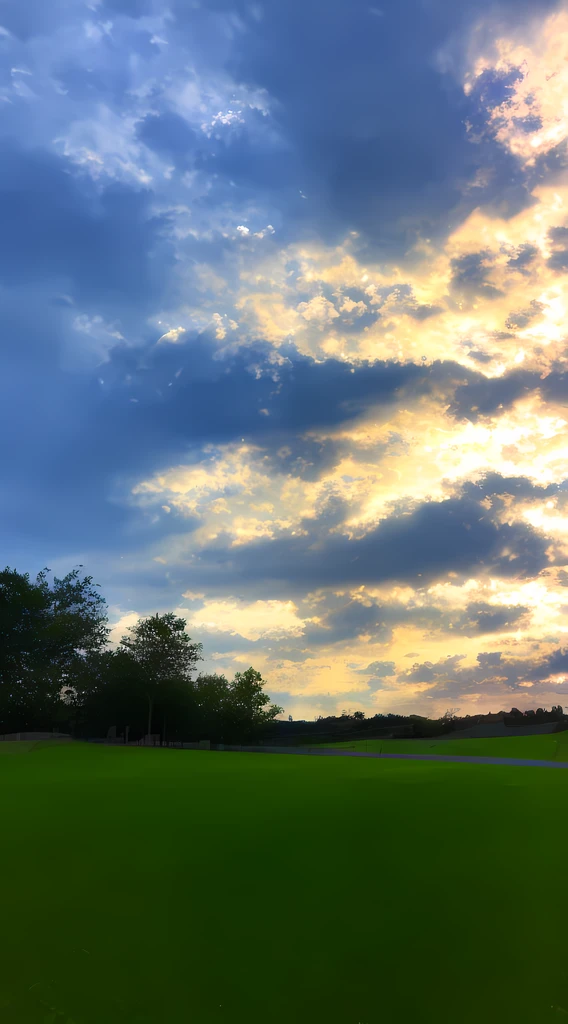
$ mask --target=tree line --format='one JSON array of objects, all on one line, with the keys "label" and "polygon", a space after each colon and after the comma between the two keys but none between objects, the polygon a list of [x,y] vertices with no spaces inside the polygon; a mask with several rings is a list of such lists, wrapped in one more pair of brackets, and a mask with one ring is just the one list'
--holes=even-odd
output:
[{"label": "tree line", "polygon": [[283,709],[272,703],[264,691],[262,675],[251,667],[228,680],[223,674],[201,674],[192,679],[204,645],[193,642],[185,631],[186,621],[170,612],[139,619],[115,649],[107,649],[110,630],[106,625],[105,600],[92,586],[92,575],[80,580],[77,568],[49,588],[45,567],[32,582],[29,577],[7,567],[0,575],[0,734],[57,729],[79,738],[105,738],[110,726],[134,740],[149,734],[159,734],[161,742],[209,739],[214,742],[234,744],[254,742]]},{"label": "tree line", "polygon": [[267,741],[277,745],[311,744],[362,739],[399,738],[433,738],[455,733],[458,738],[460,730],[476,725],[500,722],[507,727],[521,727],[555,722],[559,731],[568,728],[568,717],[564,714],[562,706],[558,705],[549,710],[542,709],[521,711],[515,708],[508,712],[458,717],[451,708],[438,719],[415,715],[405,715],[378,713],[368,718],[362,710],[351,713],[345,711],[340,715],[320,716],[314,721],[288,721],[276,720],[266,723],[264,734]]}]

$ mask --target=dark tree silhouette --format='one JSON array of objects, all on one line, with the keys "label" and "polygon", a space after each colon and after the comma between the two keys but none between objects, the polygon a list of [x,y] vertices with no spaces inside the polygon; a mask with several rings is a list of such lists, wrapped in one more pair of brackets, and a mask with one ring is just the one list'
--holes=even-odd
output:
[{"label": "dark tree silhouette", "polygon": [[148,704],[148,734],[151,734],[153,712],[156,700],[160,697],[166,683],[176,678],[190,681],[190,673],[198,660],[202,660],[200,653],[203,648],[202,643],[192,644],[189,636],[185,632],[186,620],[169,612],[161,616],[157,614],[144,620],[140,619],[137,624],[128,630],[134,635],[130,638],[124,635],[118,650],[120,654],[124,653],[131,657],[138,670],[137,677],[144,691]]},{"label": "dark tree silhouette", "polygon": [[30,581],[29,573],[21,574],[7,567],[0,575],[0,733],[15,729],[42,727],[60,702],[61,687],[81,653],[93,655],[105,646],[110,629],[105,626],[107,619],[101,607],[106,601],[90,587],[92,576],[78,581],[78,569],[73,570],[63,579],[54,578],[54,588],[50,590],[44,575],[51,570],[46,568],[39,573],[35,583]]},{"label": "dark tree silhouette", "polygon": [[[270,699],[262,689],[263,680],[261,674],[251,666],[243,673],[237,672],[229,688],[227,707],[229,726],[232,733],[236,733],[250,740],[258,735],[278,714],[283,713],[284,709],[276,705],[270,704]],[[265,705],[270,705],[267,710]]]}]

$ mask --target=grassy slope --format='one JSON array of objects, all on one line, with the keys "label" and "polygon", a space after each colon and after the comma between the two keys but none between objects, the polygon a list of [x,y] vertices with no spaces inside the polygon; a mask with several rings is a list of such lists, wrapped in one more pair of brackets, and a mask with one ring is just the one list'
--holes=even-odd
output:
[{"label": "grassy slope", "polygon": [[423,740],[361,740],[330,744],[322,744],[322,746],[373,752],[397,753],[464,754],[475,756],[516,757],[530,759],[568,761],[568,731],[556,734],[471,739]]},{"label": "grassy slope", "polygon": [[27,753],[35,746],[37,741],[0,741],[0,755],[5,754],[16,754]]},{"label": "grassy slope", "polygon": [[65,1024],[66,1017],[48,1017],[50,1005],[80,1024],[241,1024],[397,1024],[402,1021],[423,1024],[534,1024],[565,1019],[558,1006],[568,1011],[568,977],[565,948],[568,895],[563,882],[568,844],[568,771],[462,764],[182,751],[39,743],[27,757],[0,759],[1,877],[12,882],[3,888],[0,939],[0,1018],[3,1024]]}]

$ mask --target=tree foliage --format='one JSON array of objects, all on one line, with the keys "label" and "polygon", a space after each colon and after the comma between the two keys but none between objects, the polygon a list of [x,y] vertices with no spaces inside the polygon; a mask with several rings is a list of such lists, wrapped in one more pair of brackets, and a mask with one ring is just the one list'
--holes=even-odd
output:
[{"label": "tree foliage", "polygon": [[21,574],[7,567],[0,575],[0,732],[8,732],[13,729],[38,728],[53,714],[59,703],[62,684],[81,652],[91,656],[103,649],[110,631],[105,625],[106,617],[101,607],[106,601],[90,587],[92,576],[78,581],[78,569],[73,570],[62,580],[55,577],[52,591],[44,575],[51,570],[46,568],[39,573],[35,583],[30,581],[29,573]]},{"label": "tree foliage", "polygon": [[119,647],[119,656],[125,654],[131,658],[135,669],[130,675],[131,682],[135,678],[148,703],[148,735],[152,732],[153,713],[156,702],[161,696],[163,704],[166,688],[170,694],[172,680],[189,680],[189,675],[198,660],[203,660],[200,653],[203,648],[202,644],[192,644],[190,638],[185,632],[186,619],[176,617],[172,612],[161,615],[157,614],[146,619],[139,619],[136,626],[130,627],[131,637],[124,636]]},{"label": "tree foliage", "polygon": [[[261,674],[251,666],[243,673],[237,672],[228,692],[227,717],[227,724],[229,732],[233,735],[241,735],[248,739],[252,739],[259,735],[268,724],[273,721],[277,714],[282,713],[284,709],[276,705],[270,705],[270,699],[262,689],[263,680]],[[266,705],[271,706],[265,711]]]},{"label": "tree foliage", "polygon": [[43,570],[32,583],[27,575],[7,568],[0,575],[0,733],[56,727],[79,737],[105,737],[111,725],[121,733],[128,727],[133,739],[154,731],[171,740],[207,739],[240,743],[254,736],[281,711],[262,690],[262,676],[251,667],[230,682],[221,674],[200,675],[194,682],[191,677],[204,645],[192,642],[185,630],[186,621],[170,612],[139,619],[115,649],[106,649],[108,633],[103,597],[91,588],[92,576],[79,581],[76,569],[50,589]]}]

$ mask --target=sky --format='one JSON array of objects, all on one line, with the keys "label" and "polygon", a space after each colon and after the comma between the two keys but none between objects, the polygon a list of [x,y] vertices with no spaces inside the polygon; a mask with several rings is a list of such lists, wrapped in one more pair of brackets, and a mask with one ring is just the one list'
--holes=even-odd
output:
[{"label": "sky", "polygon": [[568,5],[534,0],[334,0],[169,0],[0,0],[0,554],[2,566],[59,579],[80,565],[106,600],[112,646],[142,617],[174,610],[204,653],[197,670],[232,675],[251,666],[262,673],[267,694],[297,720],[351,711],[434,715],[568,704],[568,150]]}]

